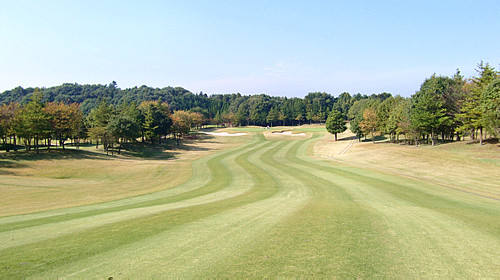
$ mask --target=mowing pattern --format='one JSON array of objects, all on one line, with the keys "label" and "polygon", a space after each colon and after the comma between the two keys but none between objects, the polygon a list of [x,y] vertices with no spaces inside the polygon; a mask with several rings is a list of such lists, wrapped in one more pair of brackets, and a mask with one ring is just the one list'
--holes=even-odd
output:
[{"label": "mowing pattern", "polygon": [[324,161],[318,161],[306,156],[308,147],[323,134],[316,132],[309,139],[270,141],[257,132],[252,141],[235,149],[214,154],[194,162],[192,179],[178,187],[159,192],[100,204],[0,218],[0,278],[103,278],[112,276],[116,278],[273,277],[314,277],[469,278],[498,278],[500,274],[500,206],[498,201],[410,179]]}]

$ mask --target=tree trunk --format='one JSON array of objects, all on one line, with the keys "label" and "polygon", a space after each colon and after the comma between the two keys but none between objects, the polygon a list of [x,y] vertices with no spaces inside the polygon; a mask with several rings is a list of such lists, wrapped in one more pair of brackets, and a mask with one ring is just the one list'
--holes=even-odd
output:
[{"label": "tree trunk", "polygon": [[480,131],[480,145],[484,144],[483,143],[483,129],[481,126]]},{"label": "tree trunk", "polygon": [[372,143],[375,144],[374,137],[374,132],[372,131],[371,133]]},{"label": "tree trunk", "polygon": [[335,135],[335,141],[337,141],[337,133],[333,134]]},{"label": "tree trunk", "polygon": [[433,148],[435,145],[434,133],[432,130],[431,134],[431,138]]},{"label": "tree trunk", "polygon": [[34,142],[35,146],[35,150],[38,155],[39,151],[39,140],[37,136],[34,140],[35,144]]}]

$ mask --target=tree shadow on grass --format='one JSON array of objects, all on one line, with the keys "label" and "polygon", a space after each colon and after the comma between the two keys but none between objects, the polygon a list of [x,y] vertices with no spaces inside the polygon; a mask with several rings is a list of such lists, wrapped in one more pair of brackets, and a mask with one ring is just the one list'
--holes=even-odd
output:
[{"label": "tree shadow on grass", "polygon": [[15,161],[9,160],[4,160],[0,158],[0,175],[13,175],[14,173],[10,171],[7,171],[10,169],[23,168],[28,166],[26,164]]},{"label": "tree shadow on grass", "polygon": [[63,150],[59,148],[56,149],[40,149],[38,154],[34,151],[13,151],[0,154],[0,160],[25,161],[47,160],[70,159],[111,159],[104,154],[96,153],[80,149],[67,149]]},{"label": "tree shadow on grass", "polygon": [[[497,138],[486,138],[488,139],[483,139],[483,145],[486,144],[497,144],[499,143],[499,139]],[[479,138],[474,140],[470,140],[465,144],[468,145],[479,144],[480,142]],[[500,145],[496,145],[499,147],[500,147]]]},{"label": "tree shadow on grass", "polygon": [[[207,151],[211,149],[202,147],[196,144],[201,141],[204,143],[211,143],[210,139],[215,139],[213,136],[201,133],[190,134],[188,139],[183,139],[179,141],[179,146],[177,146],[177,141],[172,139],[163,140],[161,144],[144,143],[140,142],[132,143],[124,143],[118,155],[118,147],[111,148],[106,155],[102,150],[102,146],[96,152],[86,149],[76,149],[68,145],[67,149],[55,148],[48,149],[42,147],[39,152],[22,150],[17,151],[3,152],[0,153],[0,168],[20,168],[24,166],[19,161],[56,160],[79,159],[87,159],[110,160],[118,158],[135,158],[149,160],[164,160],[175,159],[177,155],[185,151]],[[83,148],[91,148],[96,145],[79,145]]]},{"label": "tree shadow on grass", "polygon": [[[379,136],[375,136],[374,139],[376,141],[384,141],[388,139],[386,136],[380,135]],[[364,137],[361,142],[372,142],[372,139],[369,137],[368,136],[365,140]]]},{"label": "tree shadow on grass", "polygon": [[357,140],[357,137],[355,136],[351,136],[347,137],[344,137],[340,138],[339,136],[338,141],[344,141]]},{"label": "tree shadow on grass", "polygon": [[[156,144],[148,143],[127,143],[122,146],[121,155],[124,156],[143,159],[156,160],[164,160],[173,159],[177,153],[172,151],[172,145],[169,143]],[[114,151],[116,154],[119,150],[115,147]]]},{"label": "tree shadow on grass", "polygon": [[[164,142],[160,144],[144,143],[129,143],[123,144],[123,150],[121,151],[121,155],[126,156],[149,160],[164,160],[175,159],[177,155],[185,151],[207,151],[211,149],[201,147],[196,144],[202,141],[205,143],[210,143],[209,140],[215,137],[205,134],[193,134],[187,139],[181,139],[179,142],[179,146],[177,146],[177,141],[173,139],[164,140]],[[116,147],[113,151],[117,152]]]}]

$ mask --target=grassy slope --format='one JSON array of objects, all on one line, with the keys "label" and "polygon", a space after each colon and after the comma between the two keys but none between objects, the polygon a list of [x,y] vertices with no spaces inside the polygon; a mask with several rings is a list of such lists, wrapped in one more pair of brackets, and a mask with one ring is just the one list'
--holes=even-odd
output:
[{"label": "grassy slope", "polygon": [[322,138],[323,132],[312,129],[310,138],[298,137],[265,138],[260,132],[249,142],[234,149],[224,151],[193,161],[194,173],[190,180],[163,191],[99,204],[54,210],[26,215],[0,218],[0,278],[39,277],[125,277],[129,278],[174,277],[299,277],[303,276],[374,277],[406,278],[411,277],[449,278],[496,277],[500,274],[500,208],[498,201],[401,176],[329,161],[322,161],[307,156],[313,144]]}]

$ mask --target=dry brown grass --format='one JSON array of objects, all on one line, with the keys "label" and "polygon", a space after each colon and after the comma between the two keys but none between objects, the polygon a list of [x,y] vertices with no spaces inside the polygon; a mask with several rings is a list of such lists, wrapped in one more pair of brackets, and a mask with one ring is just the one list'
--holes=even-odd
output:
[{"label": "dry brown grass", "polygon": [[313,149],[314,156],[337,161],[353,165],[406,176],[416,179],[437,183],[444,187],[454,188],[484,196],[500,199],[500,148],[498,144],[487,144],[482,146],[468,141],[443,144],[434,147],[427,145],[418,147],[384,142],[371,143],[352,140],[354,135],[348,131],[339,135],[339,141],[333,141],[333,135],[326,134],[324,138],[318,141]]},{"label": "dry brown grass", "polygon": [[230,139],[222,137],[205,137],[202,139],[184,141],[180,147],[173,147],[166,151],[157,153],[168,153],[170,156],[152,160],[129,156],[105,156],[93,147],[86,148],[87,152],[96,155],[79,158],[56,158],[33,160],[10,160],[4,155],[0,160],[9,162],[0,166],[0,216],[4,216],[36,212],[104,202],[130,197],[163,190],[177,186],[188,180],[191,175],[191,165],[192,161],[220,150],[229,149],[248,140],[248,137],[234,137]]}]

